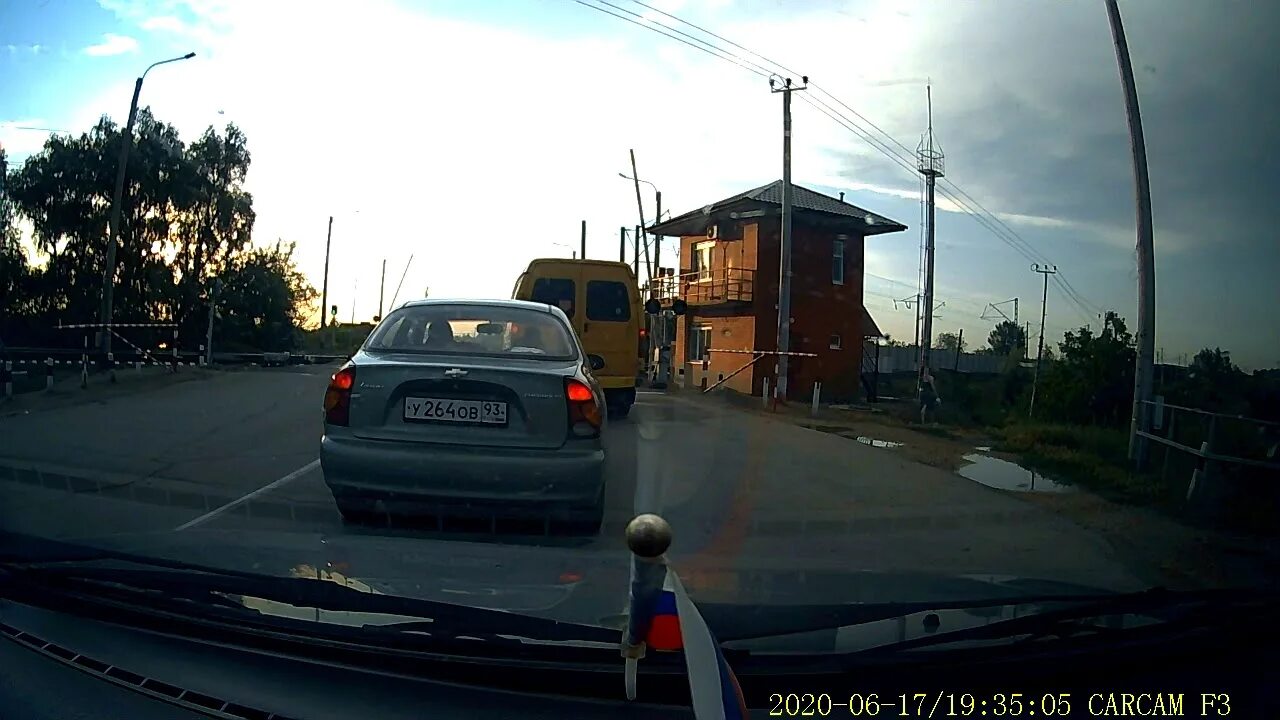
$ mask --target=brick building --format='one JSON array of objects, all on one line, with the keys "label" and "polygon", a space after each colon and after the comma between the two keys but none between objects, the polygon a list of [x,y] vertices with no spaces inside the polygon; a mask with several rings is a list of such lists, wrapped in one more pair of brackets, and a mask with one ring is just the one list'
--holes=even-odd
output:
[{"label": "brick building", "polygon": [[[776,350],[782,181],[778,181],[734,196],[652,226],[649,233],[681,237],[679,273],[656,282],[654,292],[667,304],[678,295],[687,301],[688,313],[676,320],[673,362],[676,383],[700,385],[705,374],[710,384],[737,371],[752,359],[751,350]],[[815,381],[822,381],[824,401],[851,400],[859,395],[864,339],[882,335],[863,306],[863,254],[865,237],[906,230],[906,226],[837,199],[793,184],[791,323],[790,350],[817,354],[812,358],[791,357],[788,375],[790,400],[808,399]],[[774,357],[766,357],[727,381],[725,387],[760,396],[766,376],[774,387],[776,370]]]}]

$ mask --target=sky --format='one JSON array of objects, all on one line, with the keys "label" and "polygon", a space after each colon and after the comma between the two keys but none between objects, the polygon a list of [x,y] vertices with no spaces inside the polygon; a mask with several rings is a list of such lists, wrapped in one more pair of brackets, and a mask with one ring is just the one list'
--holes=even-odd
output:
[{"label": "sky", "polygon": [[[234,122],[245,131],[253,159],[248,181],[257,214],[254,242],[296,241],[299,266],[320,288],[329,216],[334,217],[329,292],[342,320],[377,314],[381,265],[386,260],[386,306],[404,275],[397,302],[419,296],[508,297],[520,271],[533,257],[570,256],[586,220],[588,257],[617,258],[620,227],[639,223],[628,152],[634,148],[639,176],[662,189],[664,210],[678,214],[781,178],[781,103],[763,76],[598,10],[657,20],[763,64],[762,60],[629,0],[468,0],[275,3],[223,0],[0,0],[0,142],[15,161],[39,150],[49,132],[84,132],[103,114],[124,119],[134,79],[149,63],[194,51],[197,57],[149,73],[140,100],[190,141],[208,126]],[[983,343],[998,309],[1037,325],[1043,287],[1030,262],[1052,262],[1084,302],[1069,299],[1056,280],[1048,284],[1046,342],[1087,323],[1099,328],[1099,310],[1114,309],[1136,326],[1136,271],[1133,180],[1124,105],[1103,3],[952,2],[940,0],[645,0],[811,79],[793,106],[793,181],[909,225],[907,231],[866,240],[866,305],[884,331],[907,341],[914,335],[915,312],[894,300],[916,295],[921,237],[920,179],[809,103],[821,101],[851,118],[854,110],[888,135],[883,142],[906,156],[927,126],[926,83],[932,86],[934,136],[947,155],[944,189],[988,210],[1031,250],[1020,253],[946,196],[938,203],[935,333],[964,331],[967,346]],[[1150,167],[1155,235],[1158,353],[1176,363],[1205,347],[1223,347],[1246,369],[1280,366],[1280,245],[1264,211],[1276,190],[1268,159],[1280,156],[1275,80],[1280,64],[1266,34],[1280,22],[1280,3],[1130,0],[1121,4],[1138,86]],[[652,187],[641,185],[646,221],[654,217]],[[663,256],[672,258],[678,242],[669,238]]]}]

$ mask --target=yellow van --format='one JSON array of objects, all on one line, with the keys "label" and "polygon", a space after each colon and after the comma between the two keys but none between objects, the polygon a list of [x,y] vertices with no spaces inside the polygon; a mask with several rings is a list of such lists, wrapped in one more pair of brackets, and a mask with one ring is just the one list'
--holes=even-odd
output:
[{"label": "yellow van", "polygon": [[635,401],[637,385],[642,378],[640,346],[644,325],[644,318],[637,281],[630,266],[621,262],[551,258],[533,259],[517,281],[512,298],[544,303],[560,307],[570,319],[587,353],[598,356],[605,362],[594,374],[605,393],[609,414],[614,417],[626,417]]}]

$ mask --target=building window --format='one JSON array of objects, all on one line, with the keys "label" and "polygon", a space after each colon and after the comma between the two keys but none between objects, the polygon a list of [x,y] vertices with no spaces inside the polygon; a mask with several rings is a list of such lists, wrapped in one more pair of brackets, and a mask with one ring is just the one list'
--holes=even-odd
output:
[{"label": "building window", "polygon": [[692,257],[692,271],[697,272],[697,280],[707,280],[711,278],[712,274],[712,252],[715,242],[702,242],[695,245]]},{"label": "building window", "polygon": [[842,339],[841,335],[837,334],[832,334],[829,339],[829,348],[838,350],[842,348]]},{"label": "building window", "polygon": [[709,358],[709,350],[711,346],[712,325],[701,325],[694,328],[691,334],[686,361],[691,362],[699,362]]},{"label": "building window", "polygon": [[833,240],[832,263],[832,283],[836,285],[843,285],[845,274],[845,242],[842,240]]}]

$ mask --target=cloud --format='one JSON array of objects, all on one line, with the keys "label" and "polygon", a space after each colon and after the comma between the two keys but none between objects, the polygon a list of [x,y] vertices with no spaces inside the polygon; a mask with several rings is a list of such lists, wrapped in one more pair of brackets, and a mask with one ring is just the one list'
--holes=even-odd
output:
[{"label": "cloud", "polygon": [[[546,19],[505,15],[467,22],[377,0],[353,12],[346,2],[316,0],[303,14],[275,4],[177,0],[160,11],[124,0],[104,0],[126,21],[150,30],[184,30],[199,58],[149,75],[143,101],[190,139],[208,125],[236,121],[249,136],[258,241],[297,240],[303,269],[319,287],[327,216],[335,214],[330,299],[363,317],[375,312],[381,258],[397,270],[414,253],[402,296],[416,297],[429,284],[436,295],[506,295],[523,264],[536,255],[568,255],[554,243],[576,244],[579,220],[587,219],[590,256],[616,257],[619,227],[637,223],[634,191],[615,173],[630,170],[626,150],[636,148],[640,175],[662,188],[665,208],[679,213],[781,177],[779,104],[762,79],[669,39],[571,3],[555,4]],[[1050,258],[1092,302],[1133,312],[1133,185],[1125,121],[1105,13],[1089,4],[933,4],[907,18],[897,12],[908,0],[858,0],[849,14],[798,2],[756,4],[752,14],[714,13],[716,2],[660,4],[804,74],[904,143],[908,159],[926,122],[923,79],[933,78],[935,127],[947,156],[947,176]],[[1261,5],[1224,14],[1192,0],[1175,13],[1134,3],[1124,7],[1135,65],[1161,69],[1138,75],[1151,167],[1160,279],[1161,337],[1241,348],[1249,333],[1222,339],[1224,313],[1247,325],[1275,327],[1256,301],[1223,310],[1187,288],[1239,286],[1225,261],[1258,273],[1269,264],[1246,252],[1250,242],[1273,235],[1264,212],[1276,185],[1258,159],[1278,154],[1277,135],[1255,120],[1276,115],[1267,77]],[[914,282],[919,179],[804,102],[795,104],[795,182],[865,193],[858,204],[913,226],[912,232],[877,239],[876,273]],[[1039,297],[1040,285],[1024,259],[944,197],[939,197],[939,285],[977,303]],[[85,102],[86,125],[129,94],[123,83]],[[1049,326],[1068,326],[1081,320],[1061,298],[1050,298]],[[645,189],[646,216],[652,218],[651,194]],[[902,313],[908,336],[915,318]]]},{"label": "cloud", "polygon": [[149,17],[140,24],[141,29],[152,31],[166,31],[176,33],[184,33],[189,30],[185,23],[176,17],[171,15]]},{"label": "cloud", "polygon": [[0,121],[0,145],[8,155],[11,162],[16,158],[23,158],[39,151],[50,134],[46,120],[39,118],[22,118],[10,121]]},{"label": "cloud", "polygon": [[131,37],[106,33],[100,43],[86,47],[83,52],[88,55],[97,57],[110,56],[136,52],[139,46],[138,42]]}]

